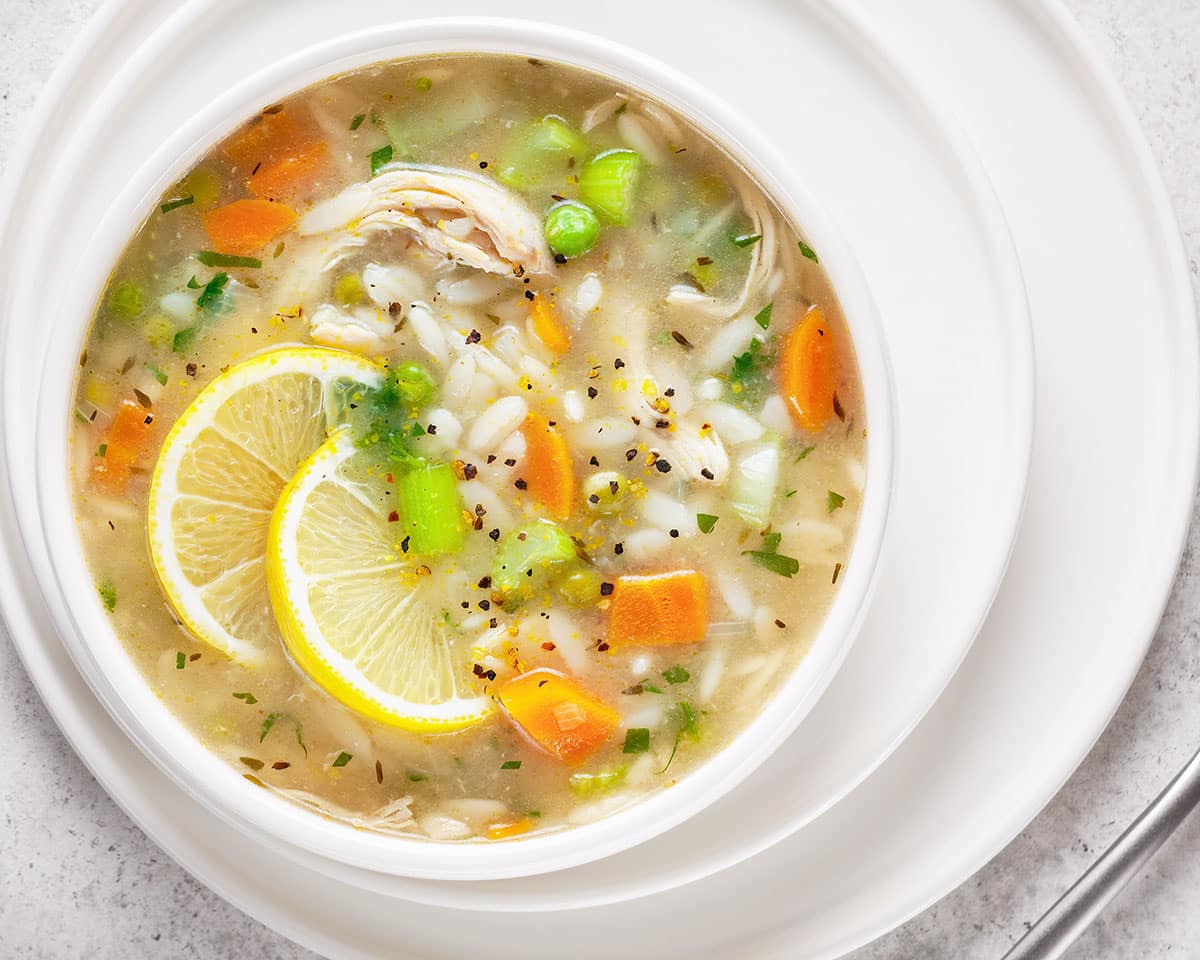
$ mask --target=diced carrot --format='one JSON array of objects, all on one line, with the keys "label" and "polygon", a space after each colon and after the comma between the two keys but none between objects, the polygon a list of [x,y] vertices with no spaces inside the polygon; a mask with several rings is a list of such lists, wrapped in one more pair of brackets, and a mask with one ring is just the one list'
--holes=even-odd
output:
[{"label": "diced carrot", "polygon": [[534,334],[553,354],[561,356],[569,350],[571,342],[569,331],[563,322],[556,305],[544,296],[539,295],[532,302],[529,315],[531,326]]},{"label": "diced carrot", "polygon": [[503,821],[490,824],[486,831],[486,835],[489,840],[498,840],[526,833],[532,828],[532,820],[528,817],[521,817],[513,820]]},{"label": "diced carrot", "polygon": [[314,142],[319,139],[319,135],[313,126],[302,122],[293,111],[285,108],[272,113],[263,113],[248,123],[222,146],[223,152],[235,163],[249,173],[257,164],[265,164],[277,159],[287,152]]},{"label": "diced carrot", "polygon": [[621,576],[615,581],[610,603],[607,636],[609,644],[675,645],[697,643],[704,638],[707,628],[707,588],[703,575],[693,570],[680,570],[644,576]]},{"label": "diced carrot", "polygon": [[835,394],[838,383],[840,360],[836,338],[821,309],[814,304],[785,337],[778,364],[779,387],[792,420],[803,430],[814,433],[823,429],[835,411]]},{"label": "diced carrot", "polygon": [[295,203],[312,195],[331,169],[331,156],[326,142],[318,141],[289,149],[276,159],[265,162],[247,180],[247,190],[256,197],[266,197],[291,203]]},{"label": "diced carrot", "polygon": [[254,253],[289,230],[297,222],[297,214],[287,205],[260,198],[251,198],[239,200],[213,210],[202,218],[203,225],[210,238],[214,250],[221,253],[236,255],[248,255]]},{"label": "diced carrot", "polygon": [[570,517],[575,494],[575,477],[574,466],[565,439],[560,431],[540,414],[530,413],[521,429],[527,445],[521,477],[534,500],[544,506],[554,519],[564,520]]},{"label": "diced carrot", "polygon": [[510,718],[542,749],[569,766],[579,765],[606,741],[621,720],[617,711],[584,690],[577,682],[554,670],[539,668],[508,680],[500,686],[497,696]]},{"label": "diced carrot", "polygon": [[131,469],[142,455],[151,430],[152,417],[140,403],[126,399],[119,404],[117,411],[105,434],[102,451],[98,449],[92,464],[91,478],[94,485],[110,494],[120,494],[124,492],[131,475]]}]

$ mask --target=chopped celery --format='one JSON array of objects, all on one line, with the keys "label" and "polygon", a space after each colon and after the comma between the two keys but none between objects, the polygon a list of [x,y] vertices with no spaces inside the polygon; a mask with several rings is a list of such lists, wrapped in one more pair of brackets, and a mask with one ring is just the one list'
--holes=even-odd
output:
[{"label": "chopped celery", "polygon": [[627,774],[627,768],[623,766],[615,769],[594,773],[575,773],[570,776],[569,783],[572,793],[578,798],[582,799],[606,792],[620,785],[625,781]]},{"label": "chopped celery", "polygon": [[430,554],[455,552],[461,547],[464,536],[464,525],[455,475],[450,465],[418,462],[399,477],[397,488],[404,512],[408,554]]},{"label": "chopped celery", "polygon": [[365,288],[359,274],[354,272],[347,272],[338,276],[334,284],[333,293],[336,300],[344,305],[356,306],[365,302],[367,297]]},{"label": "chopped celery", "polygon": [[544,229],[546,239],[552,251],[568,258],[578,257],[590,250],[598,240],[601,227],[599,220],[593,211],[585,205],[576,201],[567,200],[555,204],[547,214]]},{"label": "chopped celery", "polygon": [[528,596],[545,584],[552,574],[577,561],[577,550],[571,537],[552,521],[542,519],[512,531],[505,536],[493,561],[492,586],[506,595]]},{"label": "chopped celery", "polygon": [[614,149],[599,154],[588,161],[584,166],[579,179],[580,198],[600,215],[602,220],[619,225],[627,223],[632,210],[641,164],[641,157],[637,152],[626,149]]},{"label": "chopped celery", "polygon": [[437,384],[427,369],[418,362],[409,361],[397,365],[389,374],[389,384],[393,386],[399,398],[413,406],[420,407],[431,401],[436,394]]},{"label": "chopped celery", "polygon": [[561,116],[547,115],[532,123],[506,145],[498,161],[497,176],[504,184],[520,189],[530,189],[554,177],[556,172],[565,178],[571,158],[580,163],[590,152],[586,142]]},{"label": "chopped celery", "polygon": [[729,487],[729,496],[732,508],[741,519],[754,526],[763,527],[768,523],[779,477],[780,463],[780,451],[777,442],[768,442],[752,448],[738,460],[734,466]]},{"label": "chopped celery", "polygon": [[220,199],[221,191],[221,179],[215,171],[206,167],[198,167],[193,170],[176,186],[175,191],[180,196],[187,195],[191,196],[197,209],[202,209],[212,206]]},{"label": "chopped celery", "polygon": [[133,319],[141,312],[143,296],[141,287],[132,281],[123,281],[116,284],[110,289],[107,301],[109,309],[117,316],[126,319]]}]

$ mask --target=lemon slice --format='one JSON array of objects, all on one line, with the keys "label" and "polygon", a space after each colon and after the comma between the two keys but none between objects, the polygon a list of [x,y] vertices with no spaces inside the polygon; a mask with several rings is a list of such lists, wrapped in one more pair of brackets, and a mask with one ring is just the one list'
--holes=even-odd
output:
[{"label": "lemon slice", "polygon": [[318,348],[297,347],[268,351],[234,366],[212,381],[179,417],[163,444],[151,485],[148,510],[148,528],[152,561],[170,604],[190,631],[242,664],[259,663],[279,635],[268,597],[264,562],[268,526],[277,498],[299,465],[315,451],[363,389],[383,385],[385,369],[348,353]]},{"label": "lemon slice", "polygon": [[375,720],[422,733],[450,732],[479,722],[495,709],[491,698],[471,693],[469,664],[455,656],[440,605],[422,599],[423,585],[432,586],[432,578],[416,575],[417,562],[400,555],[391,536],[398,528],[387,520],[391,507],[371,454],[358,449],[347,431],[338,431],[301,467],[282,494],[271,519],[267,549],[268,589],[284,639],[295,661],[322,687],[342,703]]}]

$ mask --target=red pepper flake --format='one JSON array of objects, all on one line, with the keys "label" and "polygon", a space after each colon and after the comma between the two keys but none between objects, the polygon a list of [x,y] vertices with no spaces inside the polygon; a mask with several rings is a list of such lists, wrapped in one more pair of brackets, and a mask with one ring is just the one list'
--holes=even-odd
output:
[{"label": "red pepper flake", "polygon": [[596,649],[601,652],[609,651],[610,647],[609,643],[606,642],[602,642],[598,644]]},{"label": "red pepper flake", "polygon": [[197,652],[190,655],[188,659],[192,662],[195,662],[201,658],[201,653]]},{"label": "red pepper flake", "polygon": [[775,619],[774,622],[777,627],[781,629],[785,629],[786,625],[783,621],[779,619]]},{"label": "red pepper flake", "polygon": [[195,377],[197,372],[197,364],[194,362],[187,362],[185,369],[188,376]]},{"label": "red pepper flake", "polygon": [[556,644],[551,641],[546,641],[541,644],[541,648],[546,651],[554,651],[556,648]]},{"label": "red pepper flake", "polygon": [[692,350],[694,346],[683,334],[677,331],[671,331],[671,336],[675,342],[686,350]]},{"label": "red pepper flake", "polygon": [[486,459],[486,463],[490,465],[490,464],[494,463],[497,458],[495,454],[488,454]]},{"label": "red pepper flake", "polygon": [[480,342],[482,338],[481,333],[476,329],[472,329],[465,339],[465,344],[475,344]]},{"label": "red pepper flake", "polygon": [[291,766],[290,762],[284,761],[277,761],[271,764],[273,770],[285,770]]},{"label": "red pepper flake", "polygon": [[429,566],[425,564],[421,564],[416,568],[415,573],[419,576],[429,576],[432,572]]},{"label": "red pepper flake", "polygon": [[841,562],[835,564],[834,570],[831,583],[836,585],[838,579],[843,566]]},{"label": "red pepper flake", "polygon": [[377,760],[375,764],[375,768],[376,778],[378,783],[382,784],[383,780],[383,770],[381,761]]},{"label": "red pepper flake", "polygon": [[393,510],[389,512],[387,519],[389,523],[399,522],[399,515],[397,510]]}]

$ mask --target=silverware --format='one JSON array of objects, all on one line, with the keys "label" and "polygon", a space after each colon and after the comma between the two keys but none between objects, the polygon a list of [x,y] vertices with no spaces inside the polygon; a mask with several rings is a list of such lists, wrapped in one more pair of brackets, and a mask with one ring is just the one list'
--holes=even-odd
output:
[{"label": "silverware", "polygon": [[1198,752],[1160,794],[1074,885],[1064,894],[1004,956],[1003,960],[1052,960],[1061,956],[1200,803],[1200,752]]}]

